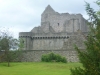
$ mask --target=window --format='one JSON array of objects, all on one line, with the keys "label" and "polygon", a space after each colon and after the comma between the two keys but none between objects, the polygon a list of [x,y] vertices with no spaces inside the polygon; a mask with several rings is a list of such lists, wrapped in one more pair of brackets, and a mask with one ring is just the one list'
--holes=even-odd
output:
[{"label": "window", "polygon": [[59,22],[58,25],[59,27]]}]

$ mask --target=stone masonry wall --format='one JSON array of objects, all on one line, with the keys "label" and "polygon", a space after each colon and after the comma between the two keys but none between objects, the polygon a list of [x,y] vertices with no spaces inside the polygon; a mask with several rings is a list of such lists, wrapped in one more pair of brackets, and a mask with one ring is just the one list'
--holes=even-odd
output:
[{"label": "stone masonry wall", "polygon": [[88,27],[86,25],[87,21],[85,20],[81,14],[75,14],[63,13],[59,13],[53,10],[49,4],[44,11],[41,16],[41,25],[32,29],[31,32],[21,32],[19,33],[19,37],[23,39],[24,41],[23,40],[24,45],[22,61],[39,61],[41,60],[41,56],[44,54],[46,54],[52,52],[62,55],[62,56],[66,57],[66,59],[70,62],[77,62],[78,60],[76,51],[74,49],[74,45],[76,45],[81,49],[85,49],[84,42],[87,39],[85,39],[88,33]]},{"label": "stone masonry wall", "polygon": [[63,43],[65,39],[36,39],[32,40],[33,42],[33,50],[58,50],[62,48],[63,47]]},{"label": "stone masonry wall", "polygon": [[21,61],[24,62],[40,62],[41,61],[41,57],[44,53],[45,54],[52,52],[56,54],[58,54],[65,57],[66,58],[68,62],[78,62],[79,61],[77,56],[77,52],[74,50],[25,50],[27,51],[23,51],[23,55]]},{"label": "stone masonry wall", "polygon": [[[64,32],[62,31],[71,32],[77,32],[77,30],[82,30],[82,32],[87,32],[86,21],[81,14],[74,14],[64,13],[60,13],[53,11],[52,12],[52,13],[43,12],[43,14],[41,16],[41,25],[43,25],[43,23],[47,23],[48,21],[49,25],[55,30],[55,32],[59,33],[57,32]],[[43,28],[42,28],[43,30],[45,29]]]}]

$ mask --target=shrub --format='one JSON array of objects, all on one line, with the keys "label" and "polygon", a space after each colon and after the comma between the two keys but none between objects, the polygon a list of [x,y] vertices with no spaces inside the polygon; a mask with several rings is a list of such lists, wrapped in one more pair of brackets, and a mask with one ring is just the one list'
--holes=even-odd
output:
[{"label": "shrub", "polygon": [[48,54],[42,55],[41,60],[41,61],[46,62],[61,62],[66,63],[67,62],[66,58],[59,55],[60,54],[54,54],[53,52]]},{"label": "shrub", "polygon": [[63,57],[62,60],[63,63],[66,63],[67,61],[65,57]]},{"label": "shrub", "polygon": [[42,61],[50,62],[49,57],[46,55],[42,55]]}]

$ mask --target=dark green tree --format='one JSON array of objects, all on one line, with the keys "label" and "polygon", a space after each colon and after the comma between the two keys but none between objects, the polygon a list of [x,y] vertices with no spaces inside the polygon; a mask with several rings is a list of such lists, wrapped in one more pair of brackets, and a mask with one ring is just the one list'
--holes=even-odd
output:
[{"label": "dark green tree", "polygon": [[[82,63],[83,67],[83,68],[78,67],[74,69],[71,69],[71,75],[100,75],[100,10],[96,11],[94,11],[94,9],[90,7],[90,4],[86,2],[86,9],[87,13],[89,16],[89,20],[88,24],[90,28],[90,31],[87,38],[86,37],[87,41],[85,41],[86,49],[85,51],[81,51],[80,48],[79,50],[77,46],[75,47],[78,53],[80,62]],[[100,7],[100,0],[99,0],[95,2],[97,3],[96,4]]]}]

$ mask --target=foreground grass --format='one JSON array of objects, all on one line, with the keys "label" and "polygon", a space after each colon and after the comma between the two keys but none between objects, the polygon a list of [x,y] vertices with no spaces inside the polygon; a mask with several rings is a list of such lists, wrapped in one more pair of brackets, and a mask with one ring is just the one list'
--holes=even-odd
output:
[{"label": "foreground grass", "polygon": [[37,62],[39,63],[35,62],[25,62],[21,63],[11,63],[11,66],[9,67],[7,67],[7,63],[0,63],[0,75],[70,75],[70,68],[78,67],[79,66],[83,66],[79,63],[51,63]]}]

